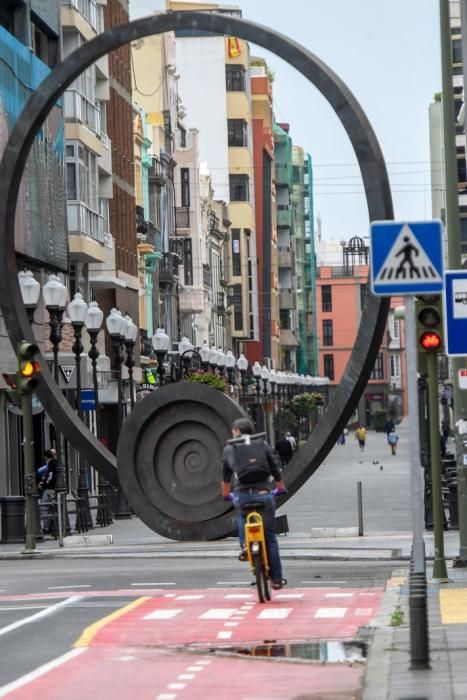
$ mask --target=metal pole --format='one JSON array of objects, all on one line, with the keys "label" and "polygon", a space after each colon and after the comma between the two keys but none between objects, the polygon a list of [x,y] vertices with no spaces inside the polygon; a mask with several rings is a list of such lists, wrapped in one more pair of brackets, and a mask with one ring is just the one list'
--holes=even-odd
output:
[{"label": "metal pole", "polygon": [[439,432],[438,383],[437,368],[437,355],[433,353],[427,353],[428,381],[428,392],[429,410],[432,489],[433,527],[434,534],[435,554],[433,568],[433,579],[439,582],[447,582],[448,578],[444,553],[444,538],[443,523],[444,517],[443,508],[441,478],[441,462]]},{"label": "metal pole", "polygon": [[[448,252],[448,265],[450,269],[461,269],[461,242],[457,179],[457,169],[454,102],[452,79],[451,37],[449,9],[449,0],[440,0],[440,25],[442,74],[444,147],[445,161],[446,201]],[[465,362],[462,358],[452,358],[454,411],[454,419],[456,446],[459,526],[459,557],[454,561],[454,566],[467,566],[467,467],[463,463],[464,445],[458,427],[458,421],[467,419],[467,398],[458,385],[458,370],[464,366]],[[465,0],[461,4],[462,32],[464,36],[467,30],[467,9]]]},{"label": "metal pole", "polygon": [[358,535],[362,537],[364,533],[363,524],[363,512],[362,489],[362,482],[358,480],[357,485],[357,493],[358,515]]},{"label": "metal pole", "polygon": [[36,548],[36,543],[34,533],[34,500],[33,495],[35,491],[35,476],[33,460],[34,439],[33,434],[32,409],[32,398],[31,394],[21,394],[21,406],[23,417],[23,448],[25,491],[26,515],[26,534],[25,547],[22,553],[26,554],[35,552]]},{"label": "metal pole", "polygon": [[58,528],[58,532],[59,546],[62,547],[64,546],[63,535],[63,528],[62,505],[61,498],[63,494],[59,492],[56,494],[57,498],[57,508]]}]

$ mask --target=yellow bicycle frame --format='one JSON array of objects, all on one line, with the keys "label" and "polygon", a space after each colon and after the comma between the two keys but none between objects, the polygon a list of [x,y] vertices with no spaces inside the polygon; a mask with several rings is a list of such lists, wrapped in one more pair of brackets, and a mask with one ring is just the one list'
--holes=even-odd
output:
[{"label": "yellow bicycle frame", "polygon": [[248,560],[252,569],[254,568],[252,553],[252,547],[254,543],[258,543],[260,547],[261,555],[267,574],[269,573],[269,569],[263,521],[260,513],[254,511],[246,514],[245,529],[245,543],[247,548]]}]

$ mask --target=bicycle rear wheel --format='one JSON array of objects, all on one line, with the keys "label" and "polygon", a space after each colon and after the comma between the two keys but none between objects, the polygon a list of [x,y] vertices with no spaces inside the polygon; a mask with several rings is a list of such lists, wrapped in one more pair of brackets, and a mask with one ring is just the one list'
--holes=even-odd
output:
[{"label": "bicycle rear wheel", "polygon": [[271,596],[269,586],[269,581],[265,574],[261,553],[259,546],[255,543],[252,548],[252,554],[254,571],[259,602],[263,604],[266,600],[270,600]]}]

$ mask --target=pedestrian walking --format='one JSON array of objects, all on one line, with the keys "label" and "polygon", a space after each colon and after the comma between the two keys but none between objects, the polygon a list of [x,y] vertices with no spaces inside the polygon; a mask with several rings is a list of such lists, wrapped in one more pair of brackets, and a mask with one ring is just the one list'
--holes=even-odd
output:
[{"label": "pedestrian walking", "polygon": [[395,426],[394,421],[390,418],[388,417],[387,421],[386,421],[384,429],[386,433],[387,437],[388,445],[389,443],[389,436],[391,432],[395,430]]},{"label": "pedestrian walking", "polygon": [[285,435],[286,439],[290,442],[292,449],[294,452],[296,449],[296,440],[294,436],[288,431]]},{"label": "pedestrian walking", "polygon": [[394,428],[389,434],[388,438],[388,442],[390,446],[392,456],[396,455],[397,450],[397,446],[399,439],[399,437]]},{"label": "pedestrian walking", "polygon": [[44,464],[36,471],[37,479],[37,487],[40,498],[40,508],[42,519],[42,528],[44,533],[50,533],[53,520],[50,516],[50,505],[54,498],[58,464],[56,459],[51,449],[44,452]]},{"label": "pedestrian walking", "polygon": [[366,439],[366,436],[367,432],[365,427],[360,424],[358,424],[355,433],[355,438],[358,440],[360,451],[364,451]]},{"label": "pedestrian walking", "polygon": [[284,468],[292,458],[293,454],[293,449],[291,443],[287,438],[286,433],[275,443],[275,450],[279,456],[281,463],[282,467]]}]

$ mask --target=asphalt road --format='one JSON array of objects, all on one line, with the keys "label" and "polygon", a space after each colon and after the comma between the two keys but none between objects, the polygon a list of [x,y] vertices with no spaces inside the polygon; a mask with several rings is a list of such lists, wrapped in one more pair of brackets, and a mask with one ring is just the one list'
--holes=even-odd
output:
[{"label": "asphalt road", "polygon": [[[126,560],[66,559],[42,561],[2,561],[0,600],[0,643],[2,651],[2,662],[0,666],[0,686],[10,682],[68,651],[86,627],[124,606],[141,595],[141,590],[160,589],[166,590],[235,587],[244,588],[251,580],[246,565],[230,560],[176,559],[144,559]],[[338,588],[383,586],[394,568],[394,562],[337,562],[286,560],[286,575],[291,587],[317,587],[328,586]]]}]

